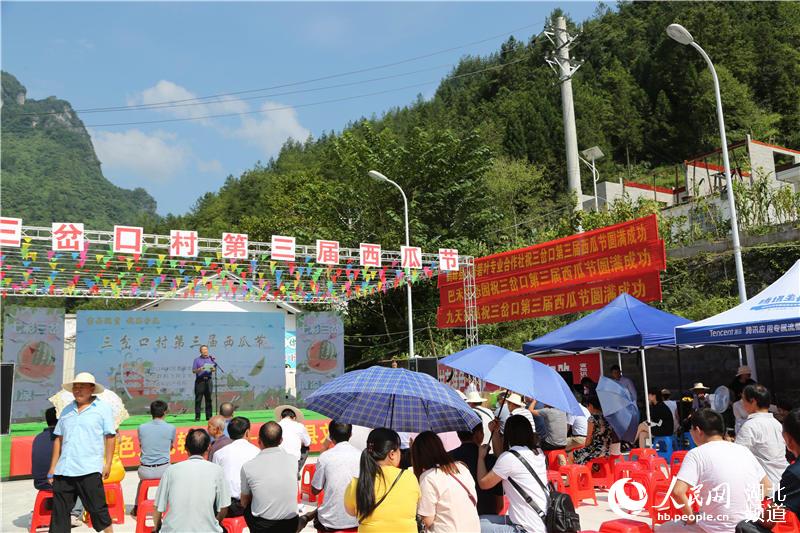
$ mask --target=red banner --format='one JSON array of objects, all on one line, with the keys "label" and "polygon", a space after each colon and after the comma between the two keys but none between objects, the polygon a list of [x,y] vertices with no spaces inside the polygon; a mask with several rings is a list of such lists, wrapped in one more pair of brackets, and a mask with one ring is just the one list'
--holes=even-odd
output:
[{"label": "red banner", "polygon": [[[605,254],[635,245],[640,245],[658,240],[658,227],[656,214],[649,216],[543,243],[520,249],[500,253],[476,259],[475,264],[476,281],[525,269],[541,268],[572,259],[581,259],[589,256]],[[462,283],[462,270],[438,277],[439,287],[454,283]]]},{"label": "red banner", "polygon": [[[31,476],[31,450],[34,436],[12,437],[10,455],[10,477]],[[126,468],[139,466],[140,448],[137,430],[123,430],[118,432],[120,459]],[[304,422],[312,441],[310,448],[311,452],[322,452],[322,444],[327,439],[329,420],[308,420]],[[176,442],[170,453],[170,459],[173,463],[188,459],[188,454],[185,449],[185,442],[186,436],[193,427],[178,427],[176,434]],[[249,440],[257,445],[258,433],[262,423],[253,423],[251,427]],[[206,426],[196,426],[204,428]]]},{"label": "red banner", "polygon": [[[566,260],[544,268],[536,267],[498,276],[483,279],[476,281],[476,299],[479,304],[493,299],[505,299],[512,296],[553,289],[566,284],[579,284],[608,279],[625,275],[632,275],[654,270],[662,270],[666,268],[666,255],[663,241],[657,240],[650,243],[634,245],[618,249],[605,255]],[[461,282],[440,287],[440,306],[445,307],[463,305],[463,287]]]},{"label": "red banner", "polygon": [[560,372],[571,372],[573,376],[573,380],[571,384],[579,384],[584,377],[589,377],[597,384],[601,375],[600,353],[586,353],[584,354],[555,355],[549,356],[536,356],[532,358],[551,367]]},{"label": "red banner", "polygon": [[[527,319],[542,316],[565,314],[601,308],[625,291],[643,302],[661,300],[660,272],[656,270],[647,273],[588,283],[565,286],[546,291],[512,296],[503,299],[486,301],[477,305],[478,323],[485,324]],[[437,315],[437,324],[439,328],[463,328],[465,323],[463,306],[452,307],[439,307]]]}]

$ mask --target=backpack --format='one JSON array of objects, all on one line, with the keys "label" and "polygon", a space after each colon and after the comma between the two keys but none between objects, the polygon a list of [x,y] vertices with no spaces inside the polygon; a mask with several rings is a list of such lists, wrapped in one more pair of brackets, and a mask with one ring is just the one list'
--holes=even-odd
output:
[{"label": "backpack", "polygon": [[510,478],[507,480],[534,510],[544,523],[548,533],[577,533],[581,530],[580,523],[580,518],[576,511],[571,498],[566,494],[553,490],[548,490],[528,462],[516,450],[508,450],[519,459],[545,492],[548,502],[546,514],[541,509],[516,481]]}]

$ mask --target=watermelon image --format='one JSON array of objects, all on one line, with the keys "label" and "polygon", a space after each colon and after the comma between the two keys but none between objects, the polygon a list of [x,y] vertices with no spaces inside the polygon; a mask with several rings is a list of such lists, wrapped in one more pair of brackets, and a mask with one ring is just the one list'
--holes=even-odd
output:
[{"label": "watermelon image", "polygon": [[334,370],[337,365],[337,352],[335,346],[328,340],[314,342],[308,349],[307,354],[308,367],[317,372],[325,373]]},{"label": "watermelon image", "polygon": [[28,381],[41,382],[48,380],[53,374],[55,370],[55,353],[52,347],[47,343],[43,341],[34,341],[28,343],[18,351],[16,371],[20,378]]}]

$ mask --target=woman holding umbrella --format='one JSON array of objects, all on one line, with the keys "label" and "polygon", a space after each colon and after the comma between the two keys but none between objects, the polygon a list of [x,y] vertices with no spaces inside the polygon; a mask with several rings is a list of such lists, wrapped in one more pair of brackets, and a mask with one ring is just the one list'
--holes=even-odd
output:
[{"label": "woman holding umbrella", "polygon": [[604,417],[599,399],[595,394],[587,399],[587,408],[592,415],[588,423],[586,442],[587,443],[584,447],[573,450],[573,462],[577,464],[584,464],[593,459],[608,456],[612,440],[612,429]]},{"label": "woman holding umbrella", "polygon": [[367,439],[367,446],[361,455],[359,476],[353,480],[346,490],[344,499],[345,509],[349,514],[358,518],[358,533],[381,533],[389,531],[400,533],[417,533],[416,511],[420,493],[419,483],[413,474],[399,468],[401,456],[400,447],[400,437],[396,431],[385,428],[379,428],[371,431]]}]

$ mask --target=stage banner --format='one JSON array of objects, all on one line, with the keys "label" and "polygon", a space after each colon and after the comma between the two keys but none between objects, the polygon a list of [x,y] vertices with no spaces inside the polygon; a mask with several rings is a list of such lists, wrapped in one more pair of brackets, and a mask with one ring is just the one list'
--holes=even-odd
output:
[{"label": "stage banner", "polygon": [[287,367],[292,368],[296,368],[296,332],[288,329],[285,333],[285,351],[286,363]]},{"label": "stage banner", "polygon": [[[650,243],[629,246],[603,255],[567,260],[544,267],[536,267],[476,280],[476,299],[478,303],[511,296],[553,289],[566,285],[585,283],[656,270],[664,270],[666,266],[666,258],[664,242],[659,239]],[[463,305],[463,283],[456,283],[440,287],[440,305],[444,307],[458,305]]]},{"label": "stage banner", "polygon": [[284,317],[282,313],[253,312],[79,311],[77,317],[76,371],[92,372],[100,382],[116,391],[124,401],[130,413],[145,413],[150,403],[157,398],[167,401],[171,413],[194,412],[194,379],[192,365],[201,345],[207,345],[211,354],[215,356],[220,368],[217,379],[218,402],[230,401],[242,410],[274,407],[283,401],[285,392],[285,354]]},{"label": "stage banner", "polygon": [[[522,270],[547,267],[573,259],[582,259],[590,256],[605,255],[634,246],[652,242],[659,239],[656,214],[652,214],[645,217],[598,229],[534,245],[528,247],[504,252],[476,259],[474,263],[476,281],[512,273]],[[442,287],[453,283],[462,283],[463,269],[438,277],[438,286]]]},{"label": "stage banner", "polygon": [[600,353],[584,353],[580,354],[537,355],[532,358],[553,368],[558,372],[571,372],[573,376],[573,380],[570,385],[579,384],[583,378],[588,377],[597,383],[601,375]]},{"label": "stage banner", "polygon": [[[477,303],[478,324],[484,324],[505,322],[552,315],[566,314],[595,309],[602,307],[624,292],[644,302],[661,300],[660,271],[653,271],[638,275],[616,278],[609,280],[573,285],[566,285],[552,290],[514,296]],[[437,324],[439,328],[464,328],[464,306],[439,307],[437,314]]]},{"label": "stage banner", "polygon": [[296,333],[297,337],[297,367],[296,380],[297,400],[300,405],[304,404],[304,399],[321,386],[344,372],[344,328],[341,318],[335,311],[302,313],[297,317]]},{"label": "stage banner", "polygon": [[59,389],[62,384],[64,340],[64,310],[59,308],[43,308],[8,305],[4,307],[3,346],[3,362],[16,364],[12,400],[11,418],[13,422],[35,419],[41,420],[45,409],[51,406],[47,399]]}]

